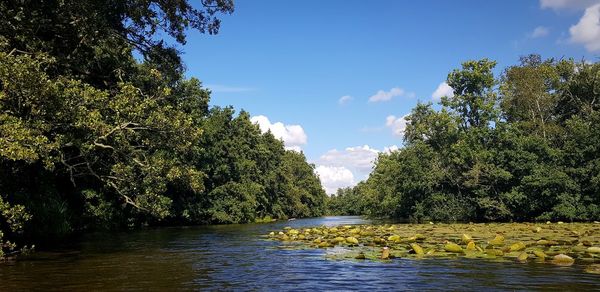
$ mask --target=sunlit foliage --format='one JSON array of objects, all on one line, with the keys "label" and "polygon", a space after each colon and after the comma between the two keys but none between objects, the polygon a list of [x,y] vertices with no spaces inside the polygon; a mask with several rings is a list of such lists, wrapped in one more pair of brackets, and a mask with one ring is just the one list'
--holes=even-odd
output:
[{"label": "sunlit foliage", "polygon": [[363,206],[360,213],[374,216],[407,219],[418,221],[438,220],[447,221],[515,221],[550,220],[586,221],[600,219],[600,63],[576,62],[572,60],[543,60],[537,54],[521,58],[521,64],[507,68],[500,77],[494,77],[495,62],[486,59],[466,62],[448,75],[448,84],[454,88],[454,96],[442,98],[439,108],[430,104],[418,104],[407,118],[407,126],[404,136],[405,147],[389,154],[381,154],[368,180],[351,190],[342,191],[343,196],[330,201],[332,212],[340,214],[357,214],[356,206]]}]

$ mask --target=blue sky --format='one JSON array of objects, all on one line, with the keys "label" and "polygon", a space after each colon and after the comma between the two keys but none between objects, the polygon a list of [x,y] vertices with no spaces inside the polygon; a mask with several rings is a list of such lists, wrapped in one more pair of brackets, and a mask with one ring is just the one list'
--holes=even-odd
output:
[{"label": "blue sky", "polygon": [[230,105],[250,112],[264,129],[270,128],[280,136],[290,148],[301,149],[310,161],[318,166],[317,170],[329,192],[338,187],[355,184],[367,175],[378,152],[393,145],[402,146],[402,119],[418,101],[431,101],[433,93],[451,70],[459,67],[462,61],[486,57],[498,61],[498,73],[507,66],[517,64],[519,56],[537,52],[544,57],[570,57],[595,61],[600,52],[600,28],[597,23],[600,16],[600,0],[513,0],[491,1],[470,0],[458,1],[391,1],[327,0],[315,1],[237,0],[233,15],[223,17],[220,33],[214,37],[190,31],[187,44],[180,47],[187,67],[187,75],[197,77],[213,91],[211,104],[222,106]]}]

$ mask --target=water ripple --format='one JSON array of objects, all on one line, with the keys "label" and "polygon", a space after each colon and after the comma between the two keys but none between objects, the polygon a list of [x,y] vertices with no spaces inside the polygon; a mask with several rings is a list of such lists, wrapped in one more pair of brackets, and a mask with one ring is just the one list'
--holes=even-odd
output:
[{"label": "water ripple", "polygon": [[261,235],[288,225],[295,227],[322,225],[341,225],[366,223],[358,217],[326,217],[268,224],[233,225],[184,228],[168,228],[116,234],[91,234],[82,239],[74,247],[53,251],[39,252],[30,260],[0,266],[1,290],[15,291],[28,290],[142,290],[146,291],[187,290],[311,291],[418,290],[500,291],[531,290],[600,290],[600,276],[583,273],[580,266],[560,267],[460,259],[441,259],[421,260],[397,259],[389,263],[326,260],[324,250],[289,250],[277,248],[279,243],[264,240]]}]

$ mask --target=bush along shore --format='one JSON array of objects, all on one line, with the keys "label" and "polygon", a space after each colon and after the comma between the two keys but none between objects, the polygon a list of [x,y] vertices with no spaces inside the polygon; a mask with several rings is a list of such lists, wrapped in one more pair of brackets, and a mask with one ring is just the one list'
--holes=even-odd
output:
[{"label": "bush along shore", "polygon": [[335,260],[359,260],[390,261],[400,259],[461,258],[500,261],[509,261],[519,263],[534,262],[543,265],[547,264],[564,266],[581,265],[585,272],[600,274],[600,222],[592,223],[551,223],[545,224],[521,223],[457,224],[405,224],[361,225],[330,227],[325,226],[297,229],[287,227],[282,230],[272,231],[266,236],[268,240],[279,241],[281,248],[311,248],[328,250],[325,257]]}]

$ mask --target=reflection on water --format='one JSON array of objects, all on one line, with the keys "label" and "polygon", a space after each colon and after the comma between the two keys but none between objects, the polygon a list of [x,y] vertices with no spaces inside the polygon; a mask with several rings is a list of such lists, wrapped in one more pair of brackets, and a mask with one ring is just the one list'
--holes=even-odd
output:
[{"label": "reflection on water", "polygon": [[38,252],[31,260],[21,261],[8,265],[0,265],[0,290],[153,290],[337,290],[379,290],[383,289],[404,290],[441,289],[448,290],[510,290],[533,289],[600,290],[600,276],[583,273],[581,266],[563,267],[535,264],[500,263],[466,259],[446,260],[439,259],[421,260],[396,259],[390,263],[335,261],[323,259],[324,250],[287,250],[278,248],[279,243],[265,240],[260,236],[288,225],[296,228],[305,226],[362,224],[368,222],[357,217],[324,217],[266,224],[231,225],[179,228],[168,228],[112,234],[90,234],[72,246],[51,252]]}]

